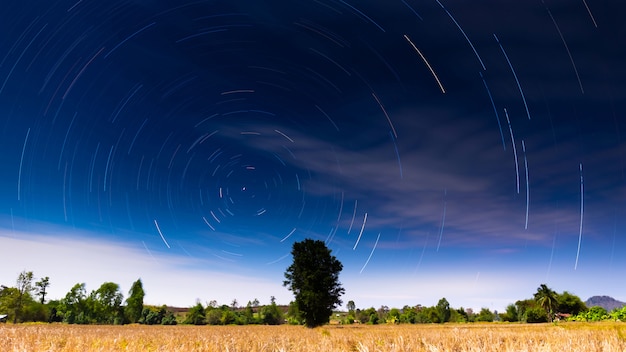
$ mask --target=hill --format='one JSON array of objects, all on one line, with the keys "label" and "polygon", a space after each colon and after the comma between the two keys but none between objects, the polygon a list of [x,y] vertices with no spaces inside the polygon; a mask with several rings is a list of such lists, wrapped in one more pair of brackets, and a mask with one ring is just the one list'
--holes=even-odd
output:
[{"label": "hill", "polygon": [[615,299],[609,296],[593,296],[585,301],[586,307],[599,306],[605,308],[609,312],[616,308],[620,308],[626,305],[626,303]]}]

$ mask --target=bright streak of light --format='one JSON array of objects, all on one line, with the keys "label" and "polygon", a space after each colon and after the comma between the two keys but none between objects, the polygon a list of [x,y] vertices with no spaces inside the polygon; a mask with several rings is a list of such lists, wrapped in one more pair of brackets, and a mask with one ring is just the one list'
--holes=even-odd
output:
[{"label": "bright streak of light", "polygon": [[213,218],[219,223],[221,223],[221,222],[213,212],[212,210],[210,211],[209,211]]},{"label": "bright streak of light", "polygon": [[499,115],[497,111],[493,97],[484,77],[483,76],[481,72],[478,73],[483,81],[483,82],[486,89],[493,108],[498,124],[500,134],[501,134],[502,143],[504,151],[506,151],[505,141],[502,128],[501,123],[499,119]]},{"label": "bright streak of light", "polygon": [[227,91],[220,93],[220,95],[224,95],[240,93],[253,93],[256,91],[249,89],[243,89],[239,90]]},{"label": "bright streak of light", "polygon": [[277,133],[281,135],[287,139],[291,142],[294,143],[294,140],[282,132],[278,130],[273,130]]},{"label": "bright streak of light", "polygon": [[531,117],[529,110],[524,93],[523,92],[520,82],[510,60],[503,47],[495,33],[494,32],[494,37],[500,48],[512,72],[516,82],[522,98],[527,114],[529,121]]},{"label": "bright streak of light", "polygon": [[595,27],[598,28],[597,22],[596,21],[586,1],[584,0],[582,0],[592,20]]},{"label": "bright streak of light", "polygon": [[428,242],[429,233],[427,233],[425,241],[422,252],[421,254],[418,262],[414,272],[417,272],[419,269],[421,265],[425,252]]},{"label": "bright streak of light", "polygon": [[376,248],[379,241],[380,236],[381,234],[379,233],[377,237],[377,239],[367,260],[364,265],[360,271],[360,275],[361,274],[369,262]]},{"label": "bright streak of light", "polygon": [[516,149],[516,145],[510,121],[507,110],[505,107],[504,110],[507,121],[509,128],[511,138],[515,161],[516,175],[516,182],[517,192],[519,195],[520,191],[520,187],[519,170],[517,153]]},{"label": "bright streak of light", "polygon": [[376,94],[372,92],[372,95],[375,99],[386,117],[391,128],[393,132],[395,138],[397,139],[397,133],[393,124],[392,123],[390,118],[387,112],[377,96],[376,95]]},{"label": "bright streak of light", "polygon": [[377,27],[383,32],[385,32],[385,30],[379,25],[364,13],[353,6],[349,4],[342,0],[339,0],[340,2],[354,10],[354,11],[362,16]]},{"label": "bright streak of light", "polygon": [[204,220],[204,223],[208,225],[207,226],[211,228],[211,230],[215,231],[215,229],[203,215],[202,220]]},{"label": "bright streak of light", "polygon": [[144,247],[150,256],[154,261],[158,263],[158,262],[155,257],[154,257],[152,253],[148,248],[144,241],[142,241],[142,243]]},{"label": "bright streak of light", "polygon": [[358,200],[355,200],[354,210],[352,218],[349,229],[348,229],[347,233],[350,234],[355,218],[357,207]]},{"label": "bright streak of light", "polygon": [[326,112],[322,110],[319,106],[315,105],[316,108],[328,119],[337,131],[339,131],[339,129],[335,122],[332,119]]},{"label": "bright streak of light", "polygon": [[529,187],[529,176],[528,165],[527,161],[525,144],[524,140],[521,141],[522,145],[523,152],[524,158],[525,171],[526,179],[526,208],[525,225],[525,229],[529,228],[528,227],[529,211],[529,194],[530,196]]},{"label": "bright streak of light", "polygon": [[21,178],[22,173],[23,163],[25,152],[26,147],[28,140],[30,132],[30,128],[28,128],[26,136],[24,142],[22,151],[18,173],[17,194],[17,200],[20,201],[21,199]]},{"label": "bright streak of light", "polygon": [[443,5],[439,0],[435,0],[444,10],[455,24],[457,27],[461,32],[472,49],[475,55],[479,61],[481,65],[483,70],[487,70],[483,62],[473,44],[468,37],[460,25],[452,15]]},{"label": "bright streak of light", "polygon": [[407,35],[404,35],[404,37],[411,45],[414,49],[420,56],[429,69],[439,86],[441,91],[445,94],[446,93],[444,88],[441,82],[432,67],[429,63],[425,57],[421,52],[415,45]]},{"label": "bright streak of light", "polygon": [[272,261],[265,264],[268,265],[274,264],[288,257],[291,254],[287,254],[273,261]]},{"label": "bright streak of light", "polygon": [[410,6],[405,0],[401,0],[401,2],[411,10],[419,19],[423,21],[423,20],[422,16],[419,15],[415,10],[415,9]]},{"label": "bright streak of light", "polygon": [[398,162],[400,175],[401,179],[403,179],[403,170],[399,152],[396,141],[395,140],[391,131],[390,130],[390,135],[393,143],[397,158]]},{"label": "bright streak of light", "polygon": [[546,8],[547,11],[552,21],[555,26],[560,37],[564,45],[567,52],[572,65],[579,84],[582,93],[584,94],[584,90],[582,84],[577,68],[574,61],[573,57],[569,48],[559,27],[550,10]]},{"label": "bright streak of light", "polygon": [[171,248],[170,246],[164,237],[160,228],[158,224],[156,219],[155,218],[154,223],[159,234],[163,241],[169,250]]},{"label": "bright streak of light", "polygon": [[363,233],[367,218],[367,213],[365,213],[363,222],[362,227],[360,231],[359,235],[355,244],[353,248],[353,250],[356,250],[357,247]]},{"label": "bright streak of light", "polygon": [[156,25],[156,21],[151,23],[138,30],[123,40],[110,50],[104,57],[105,60],[108,57],[121,46],[128,41],[142,32],[155,25]]},{"label": "bright streak of light", "polygon": [[444,192],[444,205],[442,219],[441,225],[439,233],[439,238],[437,248],[436,252],[437,251],[438,253],[440,246],[441,242],[444,228],[445,224],[446,213],[447,203],[446,199],[447,195],[447,189],[445,189]]},{"label": "bright streak of light", "polygon": [[337,223],[339,223],[342,213],[344,202],[344,193],[342,190],[341,196],[341,200],[339,212],[338,211]]},{"label": "bright streak of light", "polygon": [[584,193],[583,170],[583,165],[584,164],[580,163],[580,218],[579,235],[577,251],[575,265],[574,269],[576,270],[578,264],[581,245],[582,237],[583,226],[584,204]]}]

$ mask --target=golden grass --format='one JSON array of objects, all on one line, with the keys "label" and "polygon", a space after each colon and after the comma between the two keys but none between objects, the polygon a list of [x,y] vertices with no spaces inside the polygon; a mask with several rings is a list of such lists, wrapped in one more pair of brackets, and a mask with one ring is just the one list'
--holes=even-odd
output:
[{"label": "golden grass", "polygon": [[31,324],[22,325],[0,324],[0,351],[82,351],[227,351],[231,352],[290,351],[324,352],[337,351],[499,351],[626,351],[626,323],[562,323],[557,325],[547,324],[534,325],[514,324],[457,324],[433,325],[324,326],[313,330],[298,326],[146,326],[137,325],[123,326],[94,326]]}]

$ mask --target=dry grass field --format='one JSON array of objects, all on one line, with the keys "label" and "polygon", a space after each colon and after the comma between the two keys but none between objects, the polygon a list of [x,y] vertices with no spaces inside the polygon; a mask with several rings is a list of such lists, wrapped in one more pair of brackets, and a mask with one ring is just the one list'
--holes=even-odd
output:
[{"label": "dry grass field", "polygon": [[92,326],[32,324],[22,325],[0,324],[0,351],[142,351],[243,351],[247,352],[266,351],[305,351],[309,352],[350,351],[575,351],[626,351],[626,323],[561,323],[557,325],[485,324],[344,326],[335,325],[312,329],[296,326],[144,326],[137,325],[125,326]]}]

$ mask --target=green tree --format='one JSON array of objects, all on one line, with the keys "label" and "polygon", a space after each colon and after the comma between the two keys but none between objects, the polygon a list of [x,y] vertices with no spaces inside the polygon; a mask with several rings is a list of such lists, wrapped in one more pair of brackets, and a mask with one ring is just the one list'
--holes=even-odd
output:
[{"label": "green tree", "polygon": [[475,321],[484,322],[493,322],[494,320],[494,314],[487,308],[482,308],[478,314],[475,319]]},{"label": "green tree", "polygon": [[504,321],[513,322],[519,321],[517,306],[513,304],[509,304],[506,309],[506,313],[504,314],[503,315],[503,319]]},{"label": "green tree", "polygon": [[548,320],[548,316],[546,311],[542,308],[538,306],[534,306],[529,308],[525,310],[524,317],[523,321],[524,321],[528,323],[538,323],[547,322]]},{"label": "green tree", "polygon": [[556,292],[549,288],[548,288],[546,284],[541,284],[538,288],[536,293],[534,294],[534,298],[537,303],[545,310],[550,322],[554,317],[555,310],[557,306],[557,296]]},{"label": "green tree", "polygon": [[274,301],[268,306],[263,307],[261,312],[262,318],[262,323],[270,325],[280,325],[283,321],[283,314]]},{"label": "green tree", "polygon": [[333,309],[342,303],[340,297],[345,292],[339,281],[339,274],[343,268],[342,264],[333,256],[323,241],[308,239],[299,242],[295,242],[292,249],[293,263],[286,269],[284,285],[288,287],[294,294],[296,302],[307,327],[311,328],[328,323]]},{"label": "green tree", "polygon": [[205,311],[201,303],[199,301],[197,304],[189,309],[183,323],[185,324],[202,325],[206,324],[205,315]]},{"label": "green tree", "polygon": [[387,315],[387,317],[386,321],[389,323],[398,323],[400,320],[400,310],[396,308],[392,308]]},{"label": "green tree", "polygon": [[31,293],[33,290],[33,271],[22,271],[18,276],[16,289],[17,287],[18,293],[17,299],[13,308],[14,312],[13,323],[17,323],[18,319],[21,319],[22,310],[24,305],[25,301],[31,298]]},{"label": "green tree", "polygon": [[40,303],[43,304],[45,303],[45,297],[47,294],[47,288],[50,286],[49,277],[45,276],[47,277],[41,278],[38,282],[34,283],[37,288],[37,293],[40,297]]},{"label": "green tree", "polygon": [[0,291],[0,312],[7,313],[7,320],[13,320],[15,315],[15,309],[16,303],[18,299],[19,293],[18,289],[14,287],[1,286]]},{"label": "green tree", "polygon": [[143,302],[145,294],[142,283],[141,279],[139,279],[133,283],[129,292],[129,296],[126,300],[126,304],[125,311],[126,316],[131,323],[137,323],[141,318],[144,307]]},{"label": "green tree", "polygon": [[87,308],[85,283],[76,283],[70,290],[63,299],[60,300],[58,310],[63,317],[63,321],[70,324],[76,323],[80,324],[89,323],[86,319]]},{"label": "green tree", "polygon": [[243,312],[243,317],[245,325],[246,324],[251,324],[255,323],[254,315],[254,311],[252,307],[252,302],[248,301],[248,302]]},{"label": "green tree", "polygon": [[437,315],[440,323],[444,323],[449,321],[450,317],[450,305],[446,298],[441,298],[438,302],[436,308]]},{"label": "green tree", "polygon": [[355,303],[353,300],[349,300],[346,307],[348,310],[348,312],[352,313],[354,312],[356,308]]},{"label": "green tree", "polygon": [[587,310],[585,303],[577,296],[568,292],[569,291],[565,291],[557,296],[557,311],[560,313],[568,313],[574,315],[576,315]]},{"label": "green tree", "polygon": [[90,314],[92,319],[99,323],[110,324],[121,324],[123,321],[123,310],[120,308],[123,301],[123,295],[118,284],[111,282],[104,282],[97,290],[93,291],[90,295],[91,310]]},{"label": "green tree", "polygon": [[291,324],[296,325],[300,325],[303,323],[303,319],[300,311],[299,311],[297,303],[295,301],[291,301],[289,305],[287,316],[288,323]]}]

